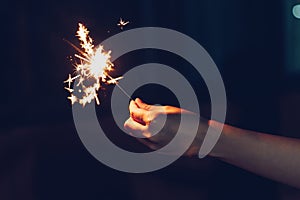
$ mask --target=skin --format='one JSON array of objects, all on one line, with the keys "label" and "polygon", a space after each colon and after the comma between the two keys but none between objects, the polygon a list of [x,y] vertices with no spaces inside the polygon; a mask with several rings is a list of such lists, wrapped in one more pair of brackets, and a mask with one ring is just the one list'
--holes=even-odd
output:
[{"label": "skin", "polygon": [[[272,135],[253,131],[245,130],[224,124],[221,136],[217,143],[209,155],[262,176],[300,189],[300,140],[296,139]],[[134,101],[131,101],[129,106],[130,116],[124,124],[125,129],[132,135],[138,137],[145,137],[137,139],[150,148],[154,150],[158,149],[165,145],[176,133],[179,122],[178,117],[182,114],[189,116],[191,122],[199,122],[199,129],[194,141],[185,154],[189,156],[197,156],[207,129],[210,126],[217,129],[220,125],[217,121],[200,119],[196,114],[180,108],[169,106],[159,106],[149,105],[143,102],[139,98]],[[169,154],[176,154],[176,148],[171,152],[166,152]],[[185,129],[183,134],[189,134],[189,130]]]}]

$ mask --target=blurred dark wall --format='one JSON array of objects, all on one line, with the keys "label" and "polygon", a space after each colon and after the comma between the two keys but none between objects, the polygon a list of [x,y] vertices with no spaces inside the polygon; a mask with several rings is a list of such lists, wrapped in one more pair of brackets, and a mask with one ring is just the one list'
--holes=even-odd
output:
[{"label": "blurred dark wall", "polygon": [[[4,10],[5,20],[3,24],[3,69],[1,73],[5,74],[1,80],[3,96],[0,101],[4,106],[2,118],[9,122],[3,125],[9,128],[19,125],[42,123],[49,120],[53,121],[70,120],[69,102],[65,98],[67,94],[63,89],[63,81],[72,70],[71,64],[67,57],[74,54],[74,49],[64,42],[63,37],[78,45],[75,35],[78,22],[82,22],[88,26],[95,41],[99,43],[106,38],[121,31],[116,25],[120,16],[131,21],[127,28],[133,28],[145,26],[158,26],[175,29],[189,35],[205,47],[221,70],[225,82],[229,100],[239,103],[243,102],[253,104],[247,106],[252,112],[262,111],[258,102],[266,100],[267,101],[278,95],[278,88],[281,84],[281,73],[284,69],[283,55],[284,51],[284,10],[282,1],[263,2],[259,1],[243,2],[237,0],[223,1],[210,1],[129,1],[100,1],[90,2],[74,1],[70,2],[40,1],[9,2]],[[264,124],[268,127],[272,127],[272,124]],[[262,121],[257,113],[258,121]]]},{"label": "blurred dark wall", "polygon": [[[75,35],[78,22],[84,23],[91,31],[91,35],[97,43],[121,31],[117,25],[120,16],[131,22],[125,29],[149,26],[156,26],[174,29],[188,35],[200,43],[210,54],[218,66],[224,80],[228,99],[228,109],[227,122],[243,128],[295,137],[299,137],[297,126],[290,126],[289,121],[300,118],[296,111],[300,87],[297,74],[285,73],[289,70],[286,65],[286,38],[290,34],[286,28],[287,19],[296,20],[290,16],[285,0],[267,1],[255,0],[251,1],[229,0],[174,1],[169,0],[161,1],[82,1],[76,0],[68,2],[54,1],[35,1],[8,1],[2,7],[2,61],[0,85],[2,94],[0,102],[2,106],[0,117],[2,134],[0,142],[3,167],[0,172],[0,199],[84,199],[116,198],[120,196],[126,199],[151,199],[155,198],[190,199],[281,199],[285,192],[280,193],[278,184],[223,163],[208,158],[203,160],[183,158],[169,167],[161,171],[144,175],[131,175],[117,172],[104,166],[89,155],[80,142],[72,123],[71,105],[66,98],[68,94],[63,88],[63,82],[72,71],[72,67],[68,57],[75,53],[73,48],[63,41],[63,37],[78,45]],[[166,53],[154,51],[144,51],[131,54],[116,61],[118,66],[122,66],[116,73],[120,75],[135,65],[147,62],[158,62],[168,64],[182,70],[204,97],[205,89],[201,81],[191,75],[190,71],[184,71],[182,66],[188,65],[185,61]],[[171,103],[172,99],[161,99],[144,91],[139,94],[149,102],[162,101]],[[104,98],[101,109],[105,110],[109,103],[109,98]],[[208,107],[209,101],[205,96],[201,102],[203,107]],[[107,96],[109,96],[112,87],[107,87]]]}]

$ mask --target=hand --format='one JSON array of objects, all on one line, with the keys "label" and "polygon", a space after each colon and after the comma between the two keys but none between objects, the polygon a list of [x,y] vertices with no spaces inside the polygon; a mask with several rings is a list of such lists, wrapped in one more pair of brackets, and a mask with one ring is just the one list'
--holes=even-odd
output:
[{"label": "hand", "polygon": [[[189,120],[188,124],[185,124],[186,129],[179,134],[190,134],[190,130],[187,128],[193,123],[199,124],[198,132],[196,137],[190,148],[186,151],[186,155],[192,156],[197,155],[208,127],[207,120],[202,119],[199,123],[200,118],[197,114],[183,109],[171,106],[163,106],[149,105],[141,101],[138,97],[135,101],[131,101],[129,106],[130,116],[128,120],[124,123],[124,127],[132,136],[137,137],[138,140],[152,149],[156,150],[164,146],[171,141],[174,136],[180,133],[177,133],[180,122],[180,115],[185,115]],[[173,152],[167,152],[171,154],[176,154],[176,150]],[[184,141],[181,141],[180,145],[185,145]]]}]

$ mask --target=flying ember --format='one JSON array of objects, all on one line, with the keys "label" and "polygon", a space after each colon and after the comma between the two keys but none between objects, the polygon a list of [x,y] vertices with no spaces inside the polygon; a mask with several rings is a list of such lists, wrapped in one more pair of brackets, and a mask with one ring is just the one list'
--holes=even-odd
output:
[{"label": "flying ember", "polygon": [[122,31],[124,27],[125,26],[130,23],[128,22],[130,21],[124,21],[121,17],[120,20],[118,24],[117,24],[121,29]]},{"label": "flying ember", "polygon": [[[105,51],[103,46],[94,47],[93,43],[93,39],[89,36],[89,32],[87,28],[79,22],[79,27],[76,35],[80,41],[81,49],[70,43],[79,53],[74,55],[77,59],[74,65],[75,69],[74,71],[76,75],[75,76],[69,75],[68,79],[63,82],[68,85],[64,88],[71,94],[68,98],[72,104],[78,103],[84,106],[88,103],[91,103],[94,99],[99,106],[100,102],[97,91],[98,92],[101,87],[101,83],[113,84],[117,84],[117,81],[123,77],[113,78],[108,73],[113,70],[114,64],[110,61],[111,55],[111,51]],[[77,81],[76,87],[72,88],[71,87],[72,84],[76,79]],[[77,94],[81,95],[75,95],[73,90],[77,90]]]}]

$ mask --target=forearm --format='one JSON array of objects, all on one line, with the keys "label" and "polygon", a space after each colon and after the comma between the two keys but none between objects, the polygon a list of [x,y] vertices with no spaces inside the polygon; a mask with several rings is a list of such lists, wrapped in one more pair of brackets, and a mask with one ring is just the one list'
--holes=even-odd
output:
[{"label": "forearm", "polygon": [[[260,133],[257,132],[244,130],[227,125],[225,125],[220,138],[210,155],[237,166],[268,178],[300,188],[300,140]],[[210,126],[217,126],[218,122],[211,122]]]}]

